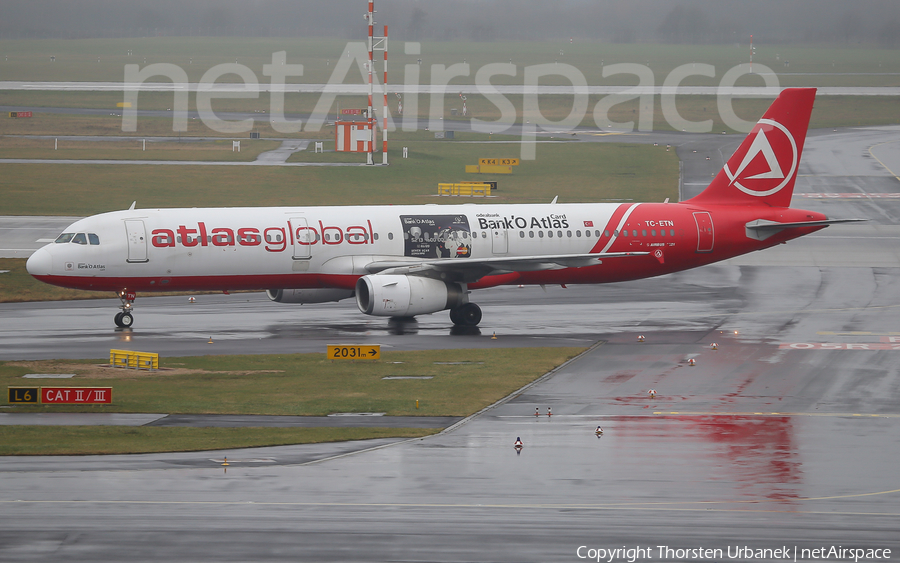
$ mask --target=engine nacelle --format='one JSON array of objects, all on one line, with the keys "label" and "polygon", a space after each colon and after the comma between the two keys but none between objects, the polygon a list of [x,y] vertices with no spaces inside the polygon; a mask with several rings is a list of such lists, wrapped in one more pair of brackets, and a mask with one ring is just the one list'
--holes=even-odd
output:
[{"label": "engine nacelle", "polygon": [[295,303],[306,304],[330,302],[335,302],[353,296],[353,290],[331,288],[315,289],[271,289],[266,292],[268,297],[273,301],[280,303]]},{"label": "engine nacelle", "polygon": [[404,317],[431,313],[459,306],[465,303],[465,289],[459,284],[424,277],[401,275],[376,275],[364,276],[358,279],[356,286],[357,305],[362,313],[377,316]]}]

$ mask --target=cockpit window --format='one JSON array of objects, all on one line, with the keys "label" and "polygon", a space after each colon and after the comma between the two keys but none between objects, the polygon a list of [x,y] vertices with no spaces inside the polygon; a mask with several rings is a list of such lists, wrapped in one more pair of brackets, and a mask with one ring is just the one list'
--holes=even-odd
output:
[{"label": "cockpit window", "polygon": [[84,233],[77,233],[73,238],[71,242],[78,244],[87,245],[87,241],[86,236]]},{"label": "cockpit window", "polygon": [[74,236],[74,233],[62,233],[55,241],[55,243],[67,243],[71,241]]},{"label": "cockpit window", "polygon": [[99,245],[100,243],[98,235],[97,235],[93,233],[88,233],[88,238],[90,245]]}]

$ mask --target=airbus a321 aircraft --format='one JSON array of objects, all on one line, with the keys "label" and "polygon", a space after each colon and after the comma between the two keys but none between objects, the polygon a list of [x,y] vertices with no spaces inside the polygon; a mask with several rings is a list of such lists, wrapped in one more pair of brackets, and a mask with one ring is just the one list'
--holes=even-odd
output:
[{"label": "airbus a321 aircraft", "polygon": [[481,308],[469,300],[472,290],[510,284],[594,284],[638,279],[686,270],[779,244],[834,224],[824,214],[789,208],[816,89],[784,89],[709,186],[698,196],[680,203],[523,204],[236,208],[136,209],[99,214],[73,223],[58,239],[35,252],[27,261],[27,271],[42,282],[70,288],[115,291],[123,302],[114,322],[123,328],[133,325],[133,303],[138,292],[201,290],[268,290],[268,296],[278,303],[318,303],[355,297],[360,312],[374,316],[407,317],[447,310],[454,325],[475,326],[482,320]]}]

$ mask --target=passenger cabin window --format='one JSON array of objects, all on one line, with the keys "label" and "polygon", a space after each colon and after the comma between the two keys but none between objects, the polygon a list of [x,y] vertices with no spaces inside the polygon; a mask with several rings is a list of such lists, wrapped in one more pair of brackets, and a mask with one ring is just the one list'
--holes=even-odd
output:
[{"label": "passenger cabin window", "polygon": [[66,243],[70,242],[75,235],[73,234],[75,233],[62,233],[55,241],[55,243]]},{"label": "passenger cabin window", "polygon": [[97,235],[93,233],[88,233],[88,238],[90,245],[99,245],[100,243],[98,235]]},{"label": "passenger cabin window", "polygon": [[78,233],[73,237],[72,242],[78,244],[85,245],[89,244],[87,242],[86,235],[83,233]]}]

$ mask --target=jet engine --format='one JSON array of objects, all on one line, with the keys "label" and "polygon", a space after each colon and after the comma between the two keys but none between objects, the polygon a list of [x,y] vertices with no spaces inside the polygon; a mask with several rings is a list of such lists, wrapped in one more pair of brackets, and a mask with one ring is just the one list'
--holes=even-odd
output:
[{"label": "jet engine", "polygon": [[317,303],[334,302],[354,296],[352,290],[333,288],[315,289],[271,289],[266,292],[270,300],[280,303],[291,303],[308,304]]},{"label": "jet engine", "polygon": [[401,275],[376,275],[363,276],[357,280],[356,289],[357,304],[361,312],[375,316],[406,317],[422,314],[427,314],[458,307],[466,303],[466,291],[462,285],[424,277]]}]

